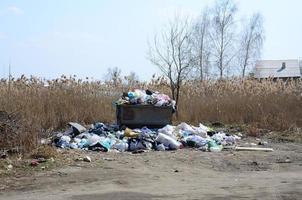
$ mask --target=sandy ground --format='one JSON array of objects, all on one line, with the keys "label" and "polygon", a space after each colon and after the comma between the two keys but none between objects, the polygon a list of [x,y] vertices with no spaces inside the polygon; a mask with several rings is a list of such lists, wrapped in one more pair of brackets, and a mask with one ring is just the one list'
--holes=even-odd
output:
[{"label": "sandy ground", "polygon": [[43,199],[52,200],[70,199],[75,200],[103,200],[108,199],[117,200],[121,199],[134,200],[146,200],[169,199],[178,200],[189,199],[193,200],[202,199],[291,199],[302,199],[302,144],[278,143],[269,145],[276,150],[272,152],[242,152],[224,151],[219,153],[203,152],[192,149],[185,149],[177,151],[155,152],[150,152],[138,154],[124,153],[96,153],[92,152],[86,153],[70,153],[69,160],[81,156],[88,155],[94,160],[90,163],[81,161],[75,162],[63,168],[57,168],[50,171],[36,173],[30,176],[7,178],[1,180],[2,186],[6,184],[6,189],[0,191],[0,199],[22,200],[24,199],[39,200]]}]

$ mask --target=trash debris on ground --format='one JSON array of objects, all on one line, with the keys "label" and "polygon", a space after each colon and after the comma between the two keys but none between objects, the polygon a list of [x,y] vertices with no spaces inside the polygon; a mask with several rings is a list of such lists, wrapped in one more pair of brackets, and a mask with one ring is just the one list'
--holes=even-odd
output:
[{"label": "trash debris on ground", "polygon": [[234,149],[237,151],[261,151],[268,152],[272,152],[275,151],[271,148],[265,148],[251,147],[235,147]]},{"label": "trash debris on ground", "polygon": [[269,143],[265,141],[261,141],[257,144],[259,145],[263,145],[264,146],[268,144]]},{"label": "trash debris on ground", "polygon": [[275,162],[278,163],[293,163],[291,162],[293,161],[288,158],[284,159],[279,159]]},{"label": "trash debris on ground", "polygon": [[13,169],[13,165],[9,164],[6,168],[8,170],[12,170]]},{"label": "trash debris on ground", "polygon": [[103,160],[108,161],[114,161],[114,158],[103,158]]},{"label": "trash debris on ground", "polygon": [[43,163],[47,161],[45,158],[41,157],[36,160],[40,163]]},{"label": "trash debris on ground", "polygon": [[83,158],[83,161],[87,162],[91,162],[92,161],[90,157],[88,156],[87,156]]},{"label": "trash debris on ground", "polygon": [[[81,128],[81,132],[78,128],[83,126],[77,124],[77,128],[58,133],[53,138],[53,143],[56,147],[64,149],[76,149],[96,151],[106,152],[111,151],[123,152],[128,151],[134,153],[140,153],[147,152],[151,150],[161,151],[172,150],[177,150],[186,147],[196,148],[202,151],[218,152],[222,151],[224,147],[236,145],[236,142],[241,139],[239,136],[230,134],[223,132],[216,132],[212,129],[202,124],[195,126],[183,122],[176,126],[168,125],[160,129],[150,129],[146,127],[133,129],[127,128],[121,128],[115,125],[108,125],[99,122],[92,125],[87,129]],[[69,123],[69,125],[75,126],[76,123]]]},{"label": "trash debris on ground", "polygon": [[8,156],[7,151],[1,151],[0,154],[0,159],[6,159]]},{"label": "trash debris on ground", "polygon": [[86,128],[79,124],[77,123],[71,122],[67,125],[70,125],[73,130],[73,132],[77,134],[77,135],[82,133],[86,131]]},{"label": "trash debris on ground", "polygon": [[34,167],[39,165],[39,161],[36,159],[35,159],[31,161],[30,166],[33,166]]}]

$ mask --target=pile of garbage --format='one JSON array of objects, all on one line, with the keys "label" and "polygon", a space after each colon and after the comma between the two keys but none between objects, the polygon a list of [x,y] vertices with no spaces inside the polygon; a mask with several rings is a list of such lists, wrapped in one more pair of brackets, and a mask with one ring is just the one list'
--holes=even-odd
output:
[{"label": "pile of garbage", "polygon": [[172,106],[174,109],[175,105],[175,101],[171,99],[168,95],[162,94],[158,92],[154,92],[150,90],[142,90],[136,89],[133,91],[125,92],[120,98],[120,99],[116,101],[116,104],[119,105],[123,104],[138,105],[145,105],[164,106]]},{"label": "pile of garbage", "polygon": [[111,151],[116,151],[123,152],[127,151],[134,152],[148,150],[155,150],[160,151],[180,149],[186,147],[190,147],[197,148],[203,151],[220,152],[224,146],[233,145],[241,138],[236,135],[232,135],[222,132],[216,132],[210,128],[200,123],[198,127],[186,124],[184,122],[176,126],[168,125],[160,129],[150,129],[146,127],[138,129],[132,129],[126,128],[122,130],[116,125],[108,125],[101,123],[92,124],[88,130],[79,123],[69,123],[70,128],[63,132],[57,133],[52,140],[55,146],[61,148],[89,150],[106,152]]}]

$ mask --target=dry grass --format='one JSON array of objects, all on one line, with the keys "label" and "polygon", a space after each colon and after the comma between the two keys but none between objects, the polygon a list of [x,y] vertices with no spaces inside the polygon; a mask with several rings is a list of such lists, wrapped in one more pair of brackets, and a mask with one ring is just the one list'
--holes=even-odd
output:
[{"label": "dry grass", "polygon": [[36,159],[41,158],[49,159],[51,158],[55,158],[59,155],[58,154],[55,148],[51,146],[44,144],[46,145],[41,145],[34,149],[30,154],[31,157]]},{"label": "dry grass", "polygon": [[[112,102],[117,99],[123,91],[135,88],[147,88],[157,90],[169,94],[168,84],[161,78],[152,80],[150,83],[139,83],[130,86],[123,84],[116,86],[109,83],[102,83],[94,81],[82,80],[75,79],[74,77],[67,78],[63,76],[59,79],[48,81],[44,81],[34,78],[26,78],[24,76],[18,79],[12,80],[10,86],[7,80],[0,81],[0,111],[3,110],[9,113],[18,113],[20,120],[19,127],[12,136],[10,130],[1,130],[0,141],[0,149],[16,146],[26,150],[31,149],[36,145],[39,138],[53,131],[65,127],[66,123],[70,121],[75,121],[86,124],[97,121],[108,122],[114,122],[115,118],[115,110]],[[257,128],[265,128],[273,130],[285,130],[291,127],[302,127],[302,80],[285,82],[279,81],[275,82],[271,80],[264,81],[232,79],[226,81],[192,82],[188,82],[183,85],[183,89],[180,98],[177,121],[185,121],[191,123],[219,121],[223,123],[242,124],[247,124]]]},{"label": "dry grass", "polygon": [[247,80],[233,79],[233,80],[214,82],[205,82],[198,84],[190,83],[186,85],[182,96],[179,109],[180,115],[180,120],[185,120],[194,122],[207,121],[219,121],[224,123],[239,124],[249,124],[253,126],[275,130],[284,130],[291,127],[302,126],[302,81],[291,81],[287,82],[279,81],[275,82],[271,80],[261,82],[254,80]]}]

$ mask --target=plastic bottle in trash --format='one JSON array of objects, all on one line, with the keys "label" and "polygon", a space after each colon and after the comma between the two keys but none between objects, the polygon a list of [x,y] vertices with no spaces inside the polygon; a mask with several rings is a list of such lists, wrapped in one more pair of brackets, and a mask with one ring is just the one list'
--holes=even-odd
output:
[{"label": "plastic bottle in trash", "polygon": [[181,145],[182,144],[173,138],[167,135],[160,133],[158,133],[158,135],[156,139],[154,140],[165,145],[165,147],[167,147],[171,150],[175,150],[180,148]]},{"label": "plastic bottle in trash", "polygon": [[115,149],[116,149],[121,152],[124,152],[128,150],[128,144],[125,142],[122,141],[114,145]]}]

